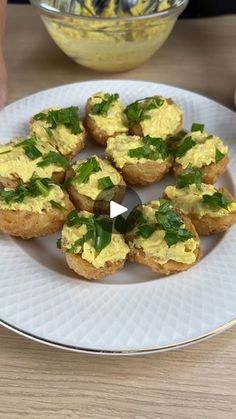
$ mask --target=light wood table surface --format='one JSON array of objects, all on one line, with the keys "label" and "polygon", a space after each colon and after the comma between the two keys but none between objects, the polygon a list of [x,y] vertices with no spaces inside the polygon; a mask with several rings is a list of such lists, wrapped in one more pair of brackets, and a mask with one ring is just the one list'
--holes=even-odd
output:
[{"label": "light wood table surface", "polygon": [[[216,337],[178,351],[146,356],[132,357],[102,357],[65,352],[30,341],[1,327],[0,332],[0,419],[11,419],[110,418],[140,419],[177,418],[236,419],[236,337],[234,328]],[[29,6],[9,6],[6,42],[6,54],[9,76],[9,102],[39,90],[66,83],[103,78],[111,78],[149,80],[171,84],[199,92],[233,108],[233,92],[236,86],[236,15],[209,19],[180,21],[168,41],[158,54],[141,67],[130,72],[114,75],[99,74],[81,67],[71,61],[55,46],[46,33],[38,17]]]}]

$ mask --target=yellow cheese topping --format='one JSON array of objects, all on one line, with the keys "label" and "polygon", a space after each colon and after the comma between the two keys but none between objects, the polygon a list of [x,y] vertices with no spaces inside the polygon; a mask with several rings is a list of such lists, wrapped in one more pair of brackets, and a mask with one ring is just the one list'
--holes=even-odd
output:
[{"label": "yellow cheese topping", "polygon": [[[36,136],[42,140],[46,141],[58,150],[62,155],[66,156],[72,153],[76,150],[78,146],[83,144],[84,141],[83,136],[83,132],[76,135],[72,133],[70,129],[63,125],[58,125],[55,129],[50,129],[51,135],[47,134],[47,130],[51,125],[46,121],[40,120],[36,120],[32,119],[31,128],[31,132],[30,130],[31,135],[36,133]],[[46,113],[50,110],[58,110],[61,108],[51,108],[49,109],[43,110],[40,112]],[[82,132],[84,129],[80,121],[80,125]]]},{"label": "yellow cheese topping", "polygon": [[222,140],[218,136],[212,135],[212,136],[205,132],[195,131],[197,132],[191,132],[186,134],[182,141],[183,142],[185,138],[190,137],[194,140],[197,144],[189,150],[181,157],[177,157],[176,160],[177,163],[182,165],[183,168],[185,168],[191,163],[193,167],[200,168],[211,163],[215,163],[215,157],[217,148],[222,154],[226,155],[228,152],[228,147],[223,144]]},{"label": "yellow cheese topping", "polygon": [[[105,155],[109,160],[113,161],[118,168],[123,168],[126,163],[132,164],[143,163],[150,161],[150,160],[146,158],[142,158],[130,157],[128,154],[129,150],[144,146],[142,138],[138,136],[118,135],[119,136],[109,138],[107,144]],[[164,160],[161,158],[155,161],[161,164]],[[154,146],[150,146],[151,149],[155,150]],[[168,157],[168,161],[169,159],[172,157]]]},{"label": "yellow cheese topping", "polygon": [[[76,182],[76,179],[73,179],[72,184],[76,191],[81,194],[89,197],[95,201],[98,197],[107,201],[110,201],[114,195],[114,188],[112,188],[102,192],[98,184],[98,180],[104,177],[108,177],[109,176],[111,180],[114,185],[119,185],[122,179],[119,173],[107,160],[103,160],[95,156],[90,156],[90,158],[95,157],[101,169],[100,171],[91,174],[87,183],[80,183]],[[83,163],[87,161],[87,159],[79,161],[71,167],[75,170]]]},{"label": "yellow cheese topping", "polygon": [[211,195],[218,191],[214,186],[202,183],[200,191],[195,185],[189,185],[186,187],[180,189],[173,186],[169,186],[165,189],[165,193],[167,197],[171,200],[173,205],[184,212],[186,214],[196,214],[201,217],[207,215],[211,217],[217,217],[224,216],[232,212],[236,212],[236,202],[229,204],[228,209],[217,207],[215,208],[203,202],[203,198],[202,198],[204,194]]},{"label": "yellow cheese topping", "polygon": [[[37,177],[44,178],[51,178],[54,172],[59,172],[63,171],[63,168],[52,164],[48,166],[42,168],[37,166],[37,163],[42,160],[42,157],[32,160],[26,156],[24,149],[21,146],[17,147],[14,146],[23,140],[18,138],[13,140],[9,143],[4,145],[0,145],[0,176],[8,178],[13,180],[16,179],[21,179],[25,183],[29,181],[34,173]],[[51,151],[57,151],[51,145],[42,140],[38,140],[36,145],[39,151],[45,156]]]},{"label": "yellow cheese topping", "polygon": [[143,135],[149,135],[152,137],[164,137],[172,135],[178,130],[180,130],[182,126],[182,112],[180,108],[174,103],[170,103],[167,99],[160,97],[165,102],[158,108],[149,110],[145,112],[145,116],[146,115],[150,117],[150,119],[146,119],[140,122],[141,128],[142,126]]},{"label": "yellow cheese topping", "polygon": [[[165,236],[165,231],[161,229],[155,231],[150,237],[146,239],[140,236],[135,236],[133,240],[130,244],[131,247],[142,248],[146,256],[150,256],[155,257],[160,264],[164,264],[171,260],[187,264],[191,264],[196,261],[196,257],[195,252],[199,245],[199,241],[195,238],[189,239],[183,242],[179,242],[169,247],[168,246],[164,238]],[[142,211],[144,216],[149,223],[153,223],[156,222],[155,213],[159,207],[159,201],[152,201],[147,205],[142,205]],[[185,226],[183,223],[183,229]]]},{"label": "yellow cheese topping", "polygon": [[[121,234],[113,233],[111,238],[111,242],[103,249],[98,253],[93,246],[92,240],[86,242],[81,246],[77,248],[76,253],[80,253],[82,258],[92,264],[96,268],[100,268],[104,267],[106,263],[110,263],[125,259],[129,251],[129,248],[126,244]],[[79,227],[69,227],[65,224],[62,231],[62,247],[63,247],[69,250],[76,240],[80,239],[87,231],[87,227],[83,225]],[[80,216],[89,217],[93,215],[85,211],[81,211],[79,214]]]},{"label": "yellow cheese topping", "polygon": [[[95,121],[98,129],[105,132],[112,137],[116,132],[121,133],[128,133],[128,125],[126,116],[123,112],[123,107],[119,99],[114,101],[110,104],[108,112],[106,116],[100,115],[95,115],[89,112],[89,116]],[[101,103],[104,99],[105,92],[98,92],[91,96],[88,100],[88,106],[91,111],[92,106],[96,104]]]},{"label": "yellow cheese topping", "polygon": [[[57,185],[51,185],[50,187],[48,196],[40,195],[36,197],[32,197],[28,196],[21,202],[17,202],[7,203],[0,199],[0,209],[5,210],[23,211],[37,213],[43,213],[52,210],[52,206],[50,202],[52,200],[58,203],[63,206],[64,202],[65,195],[62,189]],[[9,191],[15,189],[8,188],[3,189]]]}]

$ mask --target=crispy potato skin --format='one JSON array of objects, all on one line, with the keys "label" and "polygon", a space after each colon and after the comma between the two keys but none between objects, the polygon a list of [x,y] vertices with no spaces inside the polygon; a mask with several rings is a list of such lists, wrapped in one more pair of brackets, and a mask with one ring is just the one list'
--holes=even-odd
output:
[{"label": "crispy potato skin", "polygon": [[167,159],[161,163],[159,163],[154,161],[150,161],[143,163],[132,164],[126,163],[122,169],[120,169],[123,177],[128,184],[133,184],[133,185],[137,184],[144,185],[150,184],[156,182],[160,180],[164,177],[166,173],[168,173],[172,166],[173,162],[171,159]]},{"label": "crispy potato skin", "polygon": [[[72,185],[68,185],[67,188],[70,198],[78,210],[85,210],[92,213],[95,212],[98,214],[109,214],[110,206],[110,202],[103,200],[96,200],[96,201],[89,197],[79,193]],[[124,197],[126,184],[121,177],[120,185],[116,189],[115,193],[112,199],[116,202],[121,203]],[[72,167],[67,170],[66,178],[73,177],[75,173]]]},{"label": "crispy potato skin", "polygon": [[53,208],[49,211],[44,213],[36,213],[25,211],[19,211],[0,209],[0,230],[10,235],[20,237],[23,239],[29,239],[35,237],[47,236],[56,232],[62,228],[66,220],[67,215],[74,207],[72,203],[71,203],[67,194],[65,194],[64,205],[67,211],[63,211],[55,208]]},{"label": "crispy potato skin", "polygon": [[[82,133],[78,135],[78,137],[83,136],[79,140],[76,147],[71,153],[67,154],[65,154],[58,150],[58,148],[56,144],[53,145],[56,150],[67,159],[70,160],[74,157],[83,149],[84,149],[87,138],[87,134],[83,123],[80,120],[80,124],[82,131]],[[32,130],[34,125],[37,122],[35,121],[34,120],[32,116],[29,123],[31,131]],[[81,140],[82,138],[82,142]]]},{"label": "crispy potato skin", "polygon": [[[20,178],[15,178],[13,179],[5,177],[0,177],[0,188],[13,188],[17,187],[18,184],[22,182]],[[65,177],[65,171],[62,171],[58,172],[54,172],[51,178],[54,183],[59,184],[63,182]]]},{"label": "crispy potato skin", "polygon": [[[85,129],[84,128],[81,134],[78,134],[82,136],[82,142],[81,139],[78,143],[76,148],[70,153],[63,156],[67,159],[70,160],[74,157],[81,151],[84,149],[86,143],[87,137],[87,133]],[[82,126],[82,124],[80,121],[80,125]]]},{"label": "crispy potato skin", "polygon": [[121,260],[116,262],[111,263],[111,262],[106,263],[104,267],[100,268],[96,268],[90,263],[82,258],[81,254],[76,254],[74,255],[67,252],[65,248],[62,248],[62,250],[65,255],[66,260],[69,267],[78,275],[90,280],[102,279],[107,276],[110,275],[123,268],[125,260]]},{"label": "crispy potato skin", "polygon": [[[128,255],[128,259],[132,262],[136,262],[149,267],[155,272],[162,273],[167,275],[184,271],[188,269],[192,266],[195,265],[200,258],[202,254],[200,247],[195,250],[196,259],[193,264],[187,264],[179,262],[172,260],[170,260],[164,264],[159,264],[156,257],[146,255],[142,248],[137,248],[133,247],[135,248],[131,248],[130,252]],[[182,219],[185,224],[186,228],[187,229],[192,232],[195,237],[199,239],[198,235],[194,226],[188,217],[187,217],[179,211],[175,211],[178,212]],[[132,238],[132,232],[126,235],[126,241],[129,242]]]},{"label": "crispy potato skin", "polygon": [[[116,131],[111,135],[110,135],[105,131],[99,128],[97,125],[96,121],[89,115],[90,109],[90,107],[87,100],[86,109],[86,116],[83,122],[86,129],[90,134],[93,140],[98,144],[102,146],[106,146],[108,138],[110,137],[114,137],[120,134],[123,134],[123,132]],[[128,127],[127,129],[127,135],[128,133]]]},{"label": "crispy potato skin", "polygon": [[[138,136],[143,137],[144,134],[143,133],[142,127],[140,123],[135,123],[130,129],[130,133]],[[176,129],[171,135],[174,135],[178,133],[182,128],[183,121],[183,117],[181,117],[181,119],[180,123]],[[167,103],[171,105],[176,103],[170,98],[168,100],[167,98]],[[157,97],[159,96],[155,96],[153,97]]]},{"label": "crispy potato skin", "polygon": [[[188,214],[188,216],[191,220],[194,225],[196,230],[199,235],[208,235],[220,233],[227,231],[232,225],[236,223],[236,212],[235,212],[219,217],[211,217],[207,215],[201,217],[196,214]],[[220,188],[218,191],[223,193],[229,199],[235,202],[235,198],[234,198],[229,191],[224,188]]]},{"label": "crispy potato skin", "polygon": [[[225,155],[222,160],[221,160],[217,163],[211,163],[210,165],[204,166],[201,168],[202,172],[202,177],[201,179],[203,183],[209,184],[213,184],[217,181],[218,177],[224,173],[226,171],[229,160],[229,159],[228,155]],[[175,176],[179,175],[183,172],[183,168],[181,164],[175,163],[173,167],[173,172]]]}]

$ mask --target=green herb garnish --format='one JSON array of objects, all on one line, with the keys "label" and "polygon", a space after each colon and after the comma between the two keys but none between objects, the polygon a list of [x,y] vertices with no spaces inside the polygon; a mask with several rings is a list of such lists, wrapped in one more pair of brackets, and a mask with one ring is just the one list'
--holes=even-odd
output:
[{"label": "green herb garnish", "polygon": [[25,153],[29,159],[34,160],[42,156],[42,154],[38,148],[36,146],[37,139],[35,135],[33,135],[33,136],[16,144],[14,147],[21,147],[23,148]]},{"label": "green herb garnish", "polygon": [[93,230],[88,230],[82,237],[75,241],[71,247],[67,250],[68,253],[75,254],[77,251],[78,247],[83,246],[84,243],[90,240],[94,237],[94,233]]},{"label": "green herb garnish", "polygon": [[149,238],[157,228],[157,224],[148,224],[148,223],[144,216],[142,212],[139,208],[134,208],[131,212],[128,219],[127,225],[127,229],[126,231],[134,226],[138,227],[137,228],[136,234],[144,238]]},{"label": "green herb garnish", "polygon": [[111,220],[107,218],[95,218],[95,231],[96,229],[95,236],[95,241],[94,246],[97,252],[99,252],[105,248],[107,246],[108,246],[111,241],[112,233],[112,224],[113,226],[112,220]]},{"label": "green herb garnish", "polygon": [[52,138],[53,134],[52,130],[50,128],[46,127],[44,127],[44,129],[49,138]]},{"label": "green herb garnish", "polygon": [[188,131],[182,130],[180,131],[176,134],[170,137],[169,136],[169,141],[172,143],[180,143],[181,140],[186,136],[187,132]]},{"label": "green herb garnish", "polygon": [[108,176],[98,179],[98,185],[99,189],[103,190],[107,190],[112,188],[113,186],[114,188],[114,185],[110,177],[111,176]]},{"label": "green herb garnish", "polygon": [[105,95],[104,93],[104,97],[102,101],[103,102],[97,103],[92,106],[90,111],[92,115],[98,115],[107,116],[109,108],[111,104],[119,99],[119,94],[115,93],[116,94],[110,94],[106,93]]},{"label": "green herb garnish", "polygon": [[164,103],[164,99],[162,99],[159,97],[156,97],[148,99],[147,103],[145,105],[145,111],[148,111],[153,109],[157,109],[161,107]]},{"label": "green herb garnish", "polygon": [[216,149],[215,156],[215,162],[217,163],[225,157],[225,155],[218,149]]},{"label": "green herb garnish", "polygon": [[73,210],[68,214],[67,219],[67,226],[71,227],[74,226],[78,227],[84,224],[88,227],[91,227],[93,224],[93,218],[91,217],[87,217],[79,216],[77,211],[75,210]]},{"label": "green herb garnish", "polygon": [[202,173],[201,169],[195,168],[193,168],[191,164],[189,164],[186,169],[185,168],[181,174],[182,175],[177,176],[176,179],[176,184],[178,188],[183,188],[189,185],[194,184],[195,184],[198,189],[200,190],[201,188],[201,181]]},{"label": "green herb garnish", "polygon": [[100,166],[95,157],[94,157],[89,158],[89,159],[77,166],[75,170],[76,170],[75,182],[78,183],[88,183],[89,179],[92,174],[97,172],[101,170]]},{"label": "green herb garnish", "polygon": [[78,247],[83,245],[86,241],[92,240],[93,245],[95,249],[98,253],[102,250],[107,246],[108,246],[111,241],[112,235],[112,227],[113,225],[112,220],[106,217],[103,218],[94,216],[92,217],[83,217],[79,216],[76,210],[74,210],[67,216],[67,226],[74,226],[79,227],[86,224],[87,231],[80,239],[76,240],[72,247],[67,251],[70,253],[76,253]]},{"label": "green herb garnish", "polygon": [[114,225],[117,232],[121,234],[125,234],[128,230],[129,226],[127,221],[122,215],[118,215],[115,219],[115,221]]},{"label": "green herb garnish", "polygon": [[170,153],[170,151],[165,141],[161,138],[155,138],[148,136],[144,136],[143,141],[144,145],[128,151],[128,155],[132,158],[145,158],[151,160],[166,159]]},{"label": "green herb garnish", "polygon": [[[81,126],[80,128],[79,115],[78,117],[79,108],[76,106],[72,106],[70,107],[57,110],[49,110],[47,113],[41,112],[37,114],[33,117],[34,120],[39,121],[39,120],[44,121],[48,124],[49,124],[49,130],[54,129],[58,126],[63,125],[67,128],[70,129],[71,133],[76,135],[81,133],[82,131]],[[47,132],[50,137],[50,134],[48,130]]]},{"label": "green herb garnish", "polygon": [[56,245],[58,249],[61,249],[61,244],[62,246],[61,239],[60,237],[56,242]]},{"label": "green herb garnish", "polygon": [[54,165],[59,167],[66,168],[69,164],[67,160],[62,155],[58,153],[53,151],[49,151],[49,153],[45,156],[43,156],[42,160],[37,163],[37,166],[42,168],[47,167],[51,165]]},{"label": "green herb garnish", "polygon": [[176,150],[175,154],[177,158],[180,158],[184,156],[187,152],[189,150],[196,145],[196,142],[189,136],[182,141],[180,145]]},{"label": "green herb garnish", "polygon": [[165,240],[168,246],[169,247],[181,241],[182,242],[183,242],[189,239],[193,238],[193,234],[189,231],[183,228],[179,228],[178,230],[172,230],[174,231],[168,230],[167,229],[165,236]]},{"label": "green herb garnish", "polygon": [[143,224],[139,226],[137,231],[137,235],[142,237],[146,239],[150,237],[154,232],[157,228],[157,225],[155,224]]},{"label": "green herb garnish", "polygon": [[126,115],[128,119],[130,126],[132,126],[146,119],[150,119],[152,117],[149,115],[144,114],[150,110],[159,108],[163,105],[164,101],[164,100],[158,97],[152,97],[154,98],[150,98],[138,100],[132,103],[125,108],[124,112]]},{"label": "green herb garnish", "polygon": [[145,219],[142,211],[138,208],[134,208],[131,212],[129,216],[129,220],[131,224],[140,225],[147,223],[146,219]]},{"label": "green herb garnish", "polygon": [[209,195],[207,194],[203,195],[203,202],[211,206],[216,207],[220,207],[226,210],[228,210],[228,206],[233,202],[227,198],[223,193],[219,192],[215,192],[213,195]]},{"label": "green herb garnish", "polygon": [[52,207],[63,211],[67,211],[67,209],[58,202],[53,200],[50,200],[51,205]]},{"label": "green herb garnish", "polygon": [[158,210],[155,214],[156,220],[157,220],[157,224],[161,229],[165,230],[165,235],[164,239],[169,247],[181,241],[185,241],[189,239],[194,237],[191,232],[182,227],[184,223],[178,214],[172,209],[169,201],[162,199],[160,201],[160,206]]},{"label": "green herb garnish", "polygon": [[204,130],[204,124],[194,123],[193,123],[191,128],[191,132],[195,132],[198,131],[203,132]]},{"label": "green herb garnish", "polygon": [[29,184],[27,185],[19,184],[15,189],[9,190],[1,190],[0,193],[0,199],[4,201],[8,204],[14,203],[18,203],[23,202],[25,198],[30,197],[36,197],[41,195],[46,196],[50,195],[49,194],[50,189],[51,185],[50,180],[45,178],[32,178]]}]

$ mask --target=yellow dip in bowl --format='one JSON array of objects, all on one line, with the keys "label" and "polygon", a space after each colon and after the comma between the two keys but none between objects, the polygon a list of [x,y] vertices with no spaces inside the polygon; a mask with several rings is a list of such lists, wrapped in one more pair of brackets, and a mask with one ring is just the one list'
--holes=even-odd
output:
[{"label": "yellow dip in bowl", "polygon": [[119,16],[115,15],[113,4],[111,1],[101,16],[93,16],[92,0],[86,2],[87,8],[80,8],[72,14],[56,10],[52,6],[52,0],[31,0],[32,4],[36,6],[49,33],[55,42],[60,48],[63,51],[76,62],[86,67],[103,72],[114,72],[125,71],[136,67],[147,60],[150,57],[161,47],[169,35],[179,15],[187,5],[188,0],[173,0],[170,7],[169,0],[163,0],[157,13],[149,15],[140,15],[140,6],[142,9],[142,3],[132,9],[132,15]]}]

